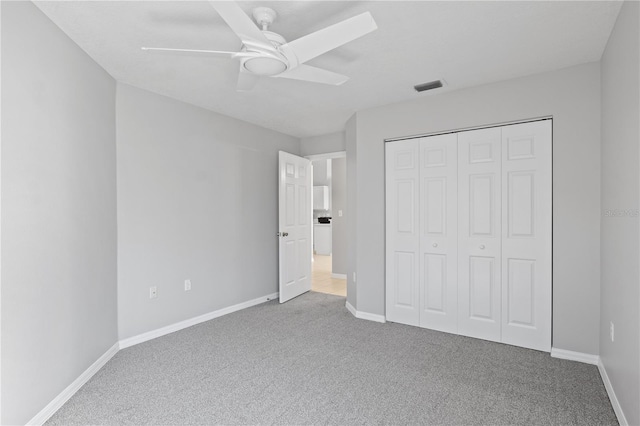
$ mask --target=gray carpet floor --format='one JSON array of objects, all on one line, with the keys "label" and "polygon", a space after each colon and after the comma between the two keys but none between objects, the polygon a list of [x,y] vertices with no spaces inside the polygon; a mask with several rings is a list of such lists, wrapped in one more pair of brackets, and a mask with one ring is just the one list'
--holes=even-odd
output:
[{"label": "gray carpet floor", "polygon": [[274,301],[231,314],[121,351],[49,420],[48,425],[99,424],[173,425],[192,424],[326,424],[533,425],[603,425],[618,424],[596,366],[552,358],[546,353],[392,323],[381,324],[355,318],[345,310],[345,298],[312,292],[281,305]]}]

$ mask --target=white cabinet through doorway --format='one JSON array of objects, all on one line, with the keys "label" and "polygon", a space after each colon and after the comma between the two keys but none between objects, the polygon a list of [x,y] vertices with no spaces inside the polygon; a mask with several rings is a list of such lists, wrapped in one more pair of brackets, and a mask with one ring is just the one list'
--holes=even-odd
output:
[{"label": "white cabinet through doorway", "polygon": [[316,254],[323,255],[331,255],[332,251],[332,224],[314,224],[314,250]]},{"label": "white cabinet through doorway", "polygon": [[551,120],[531,122],[386,143],[386,316],[387,320],[546,351],[551,349]]}]

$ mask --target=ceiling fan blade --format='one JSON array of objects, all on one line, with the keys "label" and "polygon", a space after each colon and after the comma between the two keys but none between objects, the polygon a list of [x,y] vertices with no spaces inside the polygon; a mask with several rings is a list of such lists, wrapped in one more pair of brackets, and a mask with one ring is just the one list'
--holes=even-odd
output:
[{"label": "ceiling fan blade", "polygon": [[236,33],[243,43],[247,42],[257,44],[270,50],[274,50],[272,43],[266,38],[262,32],[252,20],[240,7],[235,1],[219,1],[209,0],[211,5],[218,13],[232,30]]},{"label": "ceiling fan blade", "polygon": [[167,54],[174,55],[197,56],[220,57],[233,58],[247,56],[244,52],[238,52],[216,51],[207,50],[185,49],[163,48],[142,47],[141,49],[148,52],[153,53]]},{"label": "ceiling fan blade", "polygon": [[236,89],[238,91],[250,91],[254,88],[258,81],[260,77],[257,75],[244,70],[242,64],[241,64],[238,76],[237,84]]},{"label": "ceiling fan blade", "polygon": [[349,80],[349,77],[323,69],[314,67],[307,65],[300,65],[274,77],[306,81],[331,85],[340,85]]},{"label": "ceiling fan blade", "polygon": [[281,46],[284,53],[291,52],[297,57],[297,62],[301,64],[324,53],[365,35],[377,29],[377,26],[370,12],[366,12],[302,37]]}]

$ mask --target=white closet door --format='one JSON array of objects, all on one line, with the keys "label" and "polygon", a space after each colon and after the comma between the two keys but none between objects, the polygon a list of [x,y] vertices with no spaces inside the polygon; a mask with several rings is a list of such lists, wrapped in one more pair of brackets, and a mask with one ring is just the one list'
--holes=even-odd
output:
[{"label": "white closet door", "polygon": [[459,213],[458,242],[458,280],[459,313],[458,330],[460,334],[495,341],[501,341],[501,170],[501,128],[491,128],[458,133],[459,179],[458,185],[459,189],[458,206]]},{"label": "white closet door", "polygon": [[503,281],[502,300],[502,342],[549,352],[551,348],[551,270],[552,202],[551,120],[536,122],[506,126],[502,128],[502,145],[503,169],[502,192],[503,205],[502,272]]},{"label": "white closet door", "polygon": [[385,160],[386,168],[386,318],[390,321],[411,325],[419,325],[419,232],[419,140],[410,140],[387,143]]},{"label": "white closet door", "polygon": [[457,313],[458,309],[457,288],[457,134],[448,134],[424,138],[420,140],[420,292],[420,326],[441,331],[457,333]]}]

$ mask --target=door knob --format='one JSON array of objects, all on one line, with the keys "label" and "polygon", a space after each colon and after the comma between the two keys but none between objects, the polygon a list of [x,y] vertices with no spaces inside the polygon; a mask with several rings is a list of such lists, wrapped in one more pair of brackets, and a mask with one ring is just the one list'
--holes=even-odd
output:
[{"label": "door knob", "polygon": [[277,237],[285,237],[289,235],[288,232],[278,232],[277,235]]},{"label": "door knob", "polygon": [[485,248],[485,245],[482,244],[478,247],[482,250],[486,249]]},{"label": "door knob", "polygon": [[432,246],[433,247],[435,248],[439,245],[437,243],[433,243]]}]

